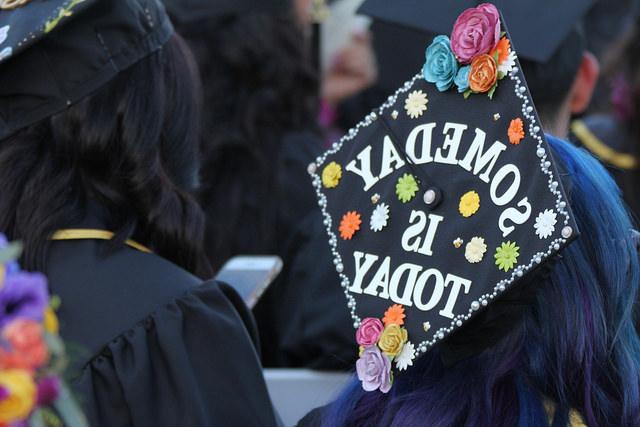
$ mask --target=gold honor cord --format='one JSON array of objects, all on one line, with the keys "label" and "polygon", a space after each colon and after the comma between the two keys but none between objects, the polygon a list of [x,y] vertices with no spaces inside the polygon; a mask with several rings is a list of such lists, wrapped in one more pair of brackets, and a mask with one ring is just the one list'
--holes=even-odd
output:
[{"label": "gold honor cord", "polygon": [[[97,229],[64,229],[55,232],[51,238],[51,240],[55,241],[78,240],[110,240],[114,237],[114,233],[109,231]],[[153,253],[150,249],[143,245],[138,243],[134,240],[128,239],[125,244],[136,250],[146,253]]]},{"label": "gold honor cord", "polygon": [[637,159],[631,155],[617,152],[604,143],[595,135],[591,131],[582,121],[576,120],[571,124],[571,129],[575,135],[587,149],[601,160],[621,169],[628,170],[635,169],[637,166]]}]

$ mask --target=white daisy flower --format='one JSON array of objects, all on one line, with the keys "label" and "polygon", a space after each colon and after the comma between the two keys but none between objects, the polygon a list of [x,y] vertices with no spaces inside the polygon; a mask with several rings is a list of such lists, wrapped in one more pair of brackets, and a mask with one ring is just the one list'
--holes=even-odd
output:
[{"label": "white daisy flower", "polygon": [[370,226],[372,231],[378,232],[387,226],[389,217],[389,208],[387,204],[381,202],[373,211],[370,221]]},{"label": "white daisy flower", "polygon": [[513,50],[511,50],[509,54],[505,60],[498,66],[498,72],[503,74],[506,75],[511,72],[516,64],[516,60],[517,56]]},{"label": "white daisy flower", "polygon": [[484,239],[480,237],[473,237],[466,246],[465,251],[465,257],[469,263],[476,263],[481,262],[487,250],[487,246]]},{"label": "white daisy flower", "polygon": [[545,239],[549,237],[553,234],[555,230],[555,226],[557,222],[557,215],[553,210],[547,209],[537,216],[534,226],[535,232],[539,237],[541,239]]},{"label": "white daisy flower", "polygon": [[417,90],[410,93],[407,98],[405,102],[405,108],[409,116],[414,119],[420,117],[427,110],[427,106],[428,100],[426,94],[420,90]]},{"label": "white daisy flower", "polygon": [[415,357],[415,349],[414,345],[410,342],[406,342],[402,350],[396,357],[395,362],[396,368],[400,371],[406,370],[408,366],[413,366],[413,361]]}]

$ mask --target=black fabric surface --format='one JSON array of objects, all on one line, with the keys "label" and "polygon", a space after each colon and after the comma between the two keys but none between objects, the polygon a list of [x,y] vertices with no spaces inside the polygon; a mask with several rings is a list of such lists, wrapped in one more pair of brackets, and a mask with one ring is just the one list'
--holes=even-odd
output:
[{"label": "black fabric surface", "polygon": [[250,320],[251,316],[227,286],[212,281],[203,284],[195,277],[159,257],[125,248],[107,256],[103,255],[106,242],[90,240],[53,243],[47,273],[52,293],[61,297],[62,305],[58,313],[61,324],[61,335],[69,347],[73,362],[71,373],[73,390],[84,409],[92,426],[273,426],[276,422],[251,337],[255,335]]},{"label": "black fabric surface", "polygon": [[265,294],[254,310],[258,323],[261,337],[264,364],[268,367],[304,367],[323,370],[350,370],[357,359],[357,351],[353,348],[354,337],[351,320],[335,272],[322,223],[320,213],[313,212],[303,221],[295,232],[285,254],[285,267],[280,277]]},{"label": "black fabric surface", "polygon": [[277,254],[284,260],[284,268],[281,274],[265,293],[253,311],[256,318],[261,339],[263,362],[266,367],[304,367],[320,369],[349,369],[356,357],[350,344],[353,338],[349,327],[351,323],[334,271],[314,193],[307,172],[307,167],[321,151],[321,140],[311,132],[289,133],[283,137],[278,158],[277,190],[273,195],[278,198],[276,205]]},{"label": "black fabric surface", "polygon": [[61,111],[97,90],[121,72],[163,46],[173,33],[173,28],[159,0],[85,0],[79,4],[67,0],[31,1],[26,6],[0,13],[0,29],[8,28],[7,38],[0,46],[0,50],[10,48],[14,54],[0,59],[0,140],[18,130]]}]

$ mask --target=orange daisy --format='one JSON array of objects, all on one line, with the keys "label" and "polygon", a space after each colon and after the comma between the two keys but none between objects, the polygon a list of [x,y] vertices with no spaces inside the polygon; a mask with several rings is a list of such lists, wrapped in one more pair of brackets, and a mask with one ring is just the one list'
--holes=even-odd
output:
[{"label": "orange daisy", "polygon": [[404,325],[404,318],[406,317],[405,310],[403,306],[398,304],[394,304],[386,311],[384,315],[383,322],[386,326],[393,324],[400,326]]},{"label": "orange daisy", "polygon": [[524,126],[522,119],[516,118],[511,121],[508,131],[508,135],[510,143],[518,146],[525,135]]},{"label": "orange daisy", "polygon": [[360,214],[354,211],[350,211],[343,216],[340,224],[339,229],[341,237],[345,240],[351,240],[353,236],[360,228],[361,223],[362,223]]},{"label": "orange daisy", "polygon": [[498,59],[497,61],[498,65],[503,63],[507,59],[509,55],[510,49],[511,48],[509,38],[503,37],[498,43],[494,49],[490,52],[490,56],[493,58],[497,50],[498,54]]}]

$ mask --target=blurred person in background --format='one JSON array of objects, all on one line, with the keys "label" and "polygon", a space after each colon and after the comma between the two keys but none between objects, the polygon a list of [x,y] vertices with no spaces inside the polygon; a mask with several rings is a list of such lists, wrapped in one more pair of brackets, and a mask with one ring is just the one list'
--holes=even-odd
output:
[{"label": "blurred person in background", "polygon": [[637,113],[640,67],[640,63],[637,59],[637,53],[640,46],[640,23],[637,18],[640,7],[636,1],[626,0],[600,1],[588,15],[585,26],[586,39],[589,46],[599,58],[602,64],[602,74],[594,97],[587,114],[573,121],[571,125],[572,139],[575,143],[586,148],[603,162],[622,190],[624,198],[636,221],[640,214],[640,195],[638,188],[640,173],[638,161],[640,153],[640,135],[637,123],[638,119]]},{"label": "blurred person in background", "polygon": [[233,290],[214,281],[202,282],[212,275],[203,249],[204,215],[190,193],[198,182],[199,88],[196,64],[182,39],[176,36],[162,5],[157,0],[90,0],[75,2],[59,1],[25,2],[17,8],[0,11],[0,81],[0,102],[0,228],[12,239],[24,242],[23,268],[47,272],[50,292],[63,300],[58,312],[61,337],[78,353],[71,356],[71,384],[92,426],[208,426],[224,424],[264,426],[277,425],[255,348],[256,334],[251,315]]},{"label": "blurred person in background", "polygon": [[[202,164],[198,197],[206,215],[205,251],[216,271],[234,255],[277,254],[285,261],[283,271],[261,298],[254,310],[261,339],[262,355],[265,366],[333,368],[342,365],[344,357],[352,357],[351,351],[346,355],[336,355],[340,340],[322,337],[327,331],[334,332],[316,312],[334,303],[321,292],[328,281],[337,286],[338,280],[330,274],[333,265],[322,234],[322,225],[307,169],[319,154],[323,144],[317,123],[319,82],[318,71],[314,65],[310,40],[311,1],[269,0],[256,5],[253,1],[197,1],[199,8],[186,0],[166,0],[168,10],[176,22],[178,32],[183,35],[195,54],[203,82],[203,129],[201,140]],[[308,295],[308,303],[303,301],[284,311],[279,301],[286,297],[300,301],[299,295]],[[346,308],[339,306],[343,311],[333,320],[349,322]]]}]

